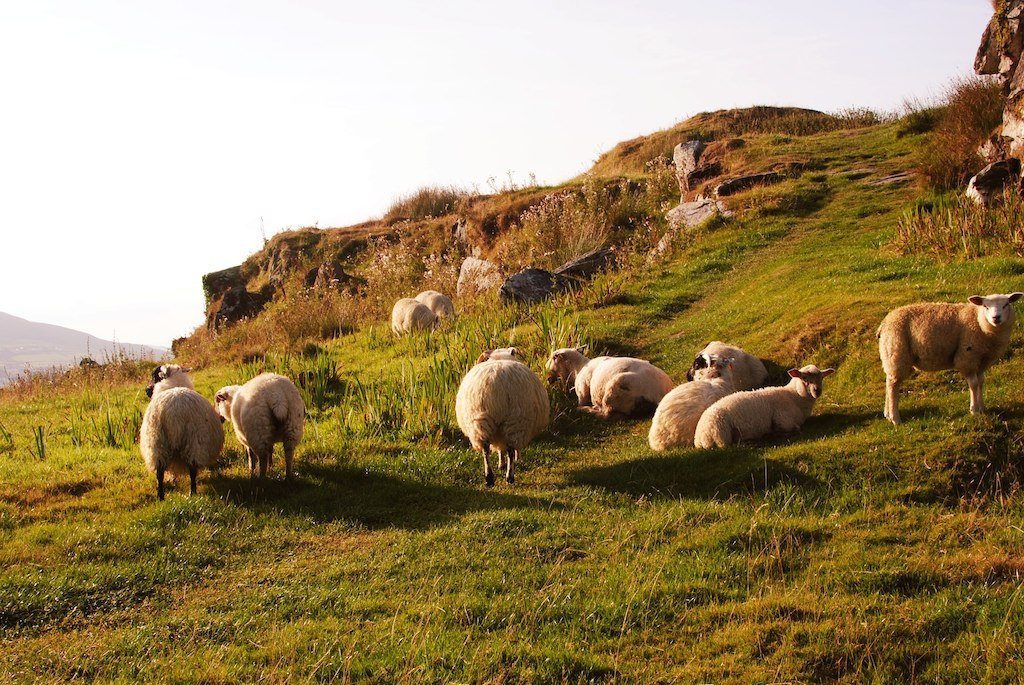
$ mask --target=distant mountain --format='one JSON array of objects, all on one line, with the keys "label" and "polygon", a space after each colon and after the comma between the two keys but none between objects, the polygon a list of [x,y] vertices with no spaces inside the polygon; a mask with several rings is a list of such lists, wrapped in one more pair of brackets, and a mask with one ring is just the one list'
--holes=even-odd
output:
[{"label": "distant mountain", "polygon": [[122,353],[132,357],[157,359],[165,355],[168,350],[158,346],[118,343],[97,338],[87,333],[55,325],[32,322],[0,311],[0,386],[27,370],[40,371],[56,367],[65,367],[75,364],[87,356],[101,363],[117,353]]}]

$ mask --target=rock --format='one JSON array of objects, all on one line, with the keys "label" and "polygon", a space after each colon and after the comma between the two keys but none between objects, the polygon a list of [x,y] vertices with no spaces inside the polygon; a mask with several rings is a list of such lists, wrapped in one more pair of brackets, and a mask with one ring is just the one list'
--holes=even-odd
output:
[{"label": "rock", "polygon": [[258,292],[251,292],[241,285],[234,285],[224,292],[215,300],[208,304],[206,324],[208,329],[213,333],[225,327],[246,318],[250,318],[258,314],[271,301],[273,294],[273,287],[268,285]]},{"label": "rock", "polygon": [[571,286],[572,280],[546,270],[534,268],[528,268],[508,278],[501,287],[499,293],[500,298],[503,303],[532,304],[546,300],[556,294],[566,291]]},{"label": "rock", "polygon": [[614,257],[614,251],[609,248],[599,248],[570,261],[555,270],[554,274],[577,280],[588,280],[608,266]]},{"label": "rock", "polygon": [[347,273],[339,261],[333,260],[322,264],[309,270],[305,275],[304,282],[306,288],[322,290],[332,289],[337,291],[353,294],[366,284],[366,280]]},{"label": "rock", "polygon": [[1002,0],[996,4],[993,16],[983,35],[974,66],[977,73],[983,75],[996,75],[1002,83],[1007,96],[1003,113],[1002,124],[997,133],[1006,139],[1007,153],[1018,157],[1024,154],[1024,67],[1020,64],[1024,45],[1024,0]]},{"label": "rock", "polygon": [[983,169],[970,180],[965,194],[980,206],[988,206],[998,199],[1008,185],[1018,182],[1021,174],[1021,161],[1015,158],[1011,158],[990,164]]},{"label": "rock", "polygon": [[457,295],[461,297],[478,293],[494,291],[501,287],[504,279],[500,268],[493,262],[473,257],[467,257],[461,264],[457,285]]},{"label": "rock", "polygon": [[700,158],[705,148],[705,144],[699,140],[691,140],[676,145],[673,152],[673,160],[681,196],[693,189],[691,177],[698,169]]},{"label": "rock", "polygon": [[715,199],[701,197],[694,201],[682,203],[665,214],[670,226],[673,230],[697,226],[720,214],[723,207]]},{"label": "rock", "polygon": [[758,185],[764,185],[777,183],[783,180],[784,176],[777,172],[772,171],[760,173],[752,174],[731,178],[717,185],[713,192],[714,197],[726,197],[748,189]]},{"label": "rock", "polygon": [[883,177],[869,182],[868,185],[875,186],[902,185],[910,182],[914,176],[909,172],[903,171],[890,174]]}]

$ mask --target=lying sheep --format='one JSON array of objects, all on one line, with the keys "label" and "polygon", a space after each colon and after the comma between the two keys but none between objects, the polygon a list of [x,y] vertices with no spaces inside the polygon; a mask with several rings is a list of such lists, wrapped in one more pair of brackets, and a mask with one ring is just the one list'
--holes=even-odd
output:
[{"label": "lying sheep", "polygon": [[1013,305],[1024,293],[1015,292],[1008,294],[995,294],[987,296],[971,296],[966,303],[925,303],[903,306],[889,313],[879,327],[877,334],[882,365],[886,375],[886,394],[884,416],[895,424],[901,423],[898,405],[899,386],[910,376],[914,368],[924,371],[955,369],[966,378],[970,392],[970,413],[984,412],[983,391],[984,373],[1007,349],[1016,315]]},{"label": "lying sheep", "polygon": [[177,387],[181,387],[190,389],[194,389],[193,383],[188,375],[192,369],[174,365],[162,365],[157,367],[153,370],[151,380],[146,389],[147,397],[151,398],[162,391]]},{"label": "lying sheep", "polygon": [[517,361],[525,364],[526,360],[525,356],[517,347],[510,347],[506,348],[497,348],[493,350],[486,350],[477,358],[476,363],[480,363],[489,360],[500,360]]},{"label": "lying sheep", "polygon": [[437,291],[431,290],[420,292],[414,299],[423,304],[431,310],[439,320],[453,317],[455,311],[453,302],[449,297]]},{"label": "lying sheep", "polygon": [[434,312],[424,304],[412,298],[404,298],[397,301],[393,308],[391,318],[391,327],[394,334],[401,335],[416,330],[422,330],[434,327],[438,319]]},{"label": "lying sheep", "polygon": [[807,365],[800,369],[792,369],[788,371],[791,380],[787,385],[733,393],[722,398],[705,410],[697,424],[693,443],[699,448],[723,447],[745,440],[754,439],[777,432],[791,432],[799,429],[810,415],[816,400],[822,393],[822,380],[835,372],[831,367],[820,371],[815,365]]},{"label": "lying sheep", "polygon": [[696,357],[687,374],[687,381],[694,380],[696,372],[710,365],[710,357],[733,358],[733,380],[736,392],[762,387],[768,379],[768,372],[763,362],[758,358],[737,347],[726,344],[719,341],[708,342],[705,347]]},{"label": "lying sheep", "polygon": [[578,398],[585,397],[585,401],[580,399],[581,404],[590,404],[590,380],[595,368],[612,357],[602,356],[591,359],[586,358],[587,345],[574,348],[563,348],[555,350],[550,356],[545,367],[548,372],[548,381],[552,383],[559,382],[564,384],[566,389],[573,388],[576,392]]},{"label": "lying sheep", "polygon": [[656,409],[649,435],[649,444],[654,451],[661,451],[674,447],[693,446],[697,423],[705,410],[721,398],[734,392],[733,381],[733,359],[711,355],[708,366],[697,369],[691,382],[677,386],[664,397]]},{"label": "lying sheep", "polygon": [[644,360],[628,357],[614,357],[604,356],[588,359],[584,354],[586,347],[557,349],[552,353],[546,365],[549,381],[562,381],[567,384],[572,383],[580,407],[605,418],[615,415],[627,416],[650,415],[661,400],[673,388],[672,380],[665,372]]},{"label": "lying sheep", "polygon": [[271,373],[264,373],[242,385],[228,386],[218,391],[215,398],[217,411],[222,418],[232,421],[237,436],[246,450],[251,475],[255,476],[258,462],[260,478],[264,477],[272,461],[274,445],[279,442],[283,443],[286,468],[286,479],[292,479],[294,451],[304,433],[305,406],[300,393],[290,379]]},{"label": "lying sheep", "polygon": [[491,359],[475,365],[465,375],[458,390],[455,407],[458,425],[473,447],[483,455],[485,480],[488,487],[493,486],[495,479],[489,460],[491,447],[499,452],[499,468],[505,466],[505,478],[508,483],[514,483],[514,470],[521,451],[548,425],[550,408],[547,393],[537,376],[525,365],[517,361]]},{"label": "lying sheep", "polygon": [[158,498],[162,501],[165,496],[164,483],[166,474],[182,478],[186,472],[190,478],[190,494],[195,495],[197,491],[197,478],[199,469],[213,467],[221,451],[225,439],[221,422],[215,410],[205,398],[190,388],[177,387],[167,389],[157,388],[143,416],[139,440],[140,450],[147,468],[156,475]]}]

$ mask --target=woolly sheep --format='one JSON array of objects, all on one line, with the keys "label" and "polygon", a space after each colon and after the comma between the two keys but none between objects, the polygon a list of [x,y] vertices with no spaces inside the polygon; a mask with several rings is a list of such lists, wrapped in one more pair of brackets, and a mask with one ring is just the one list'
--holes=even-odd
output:
[{"label": "woolly sheep", "polygon": [[524,363],[526,359],[524,354],[516,347],[510,347],[506,348],[497,348],[493,350],[486,350],[480,355],[476,361],[478,363],[489,360],[499,360],[518,361]]},{"label": "woolly sheep", "polygon": [[217,460],[224,442],[224,434],[220,419],[214,409],[205,398],[190,388],[179,387],[157,390],[144,413],[140,431],[140,450],[147,468],[156,475],[158,498],[163,501],[165,494],[164,487],[165,473],[174,477],[182,477],[187,473],[190,478],[190,494],[196,495],[198,470],[211,467]]},{"label": "woolly sheep", "polygon": [[404,298],[397,301],[392,309],[391,324],[393,334],[400,335],[416,330],[428,329],[436,325],[438,316],[425,305],[412,298]]},{"label": "woolly sheep", "polygon": [[438,319],[443,319],[450,318],[455,314],[454,305],[451,299],[447,296],[437,291],[431,290],[427,290],[416,295],[415,300],[423,304],[433,312]]},{"label": "woolly sheep", "polygon": [[1012,304],[1022,297],[1024,292],[983,296],[972,295],[966,303],[920,303],[897,308],[887,315],[878,329],[879,352],[886,377],[886,393],[884,414],[894,425],[901,422],[898,405],[899,387],[910,375],[914,368],[924,371],[955,369],[966,378],[970,392],[970,413],[984,412],[983,391],[984,373],[1007,349],[1016,315]]},{"label": "woolly sheep", "polygon": [[190,389],[194,389],[193,384],[188,374],[192,369],[174,365],[160,365],[153,370],[151,380],[146,389],[147,397],[151,398],[162,391],[177,387],[181,387]]},{"label": "woolly sheep", "polygon": [[243,385],[228,386],[218,391],[215,398],[217,410],[221,417],[232,422],[236,434],[246,451],[251,475],[255,476],[258,462],[260,478],[264,477],[272,461],[274,445],[279,442],[283,443],[287,479],[291,479],[293,474],[293,459],[295,448],[303,436],[305,413],[305,405],[299,392],[290,379],[271,373],[263,373]]},{"label": "woolly sheep", "polygon": [[455,404],[457,423],[474,448],[483,455],[485,480],[488,487],[493,486],[495,479],[489,460],[491,447],[499,452],[499,468],[505,466],[505,478],[508,483],[514,483],[514,470],[521,451],[548,425],[550,408],[547,393],[537,376],[525,365],[517,361],[491,359],[475,365],[467,373],[460,384]]},{"label": "woolly sheep", "polygon": [[[662,399],[674,386],[673,381],[663,370],[644,360],[626,357],[612,357],[596,365],[589,380],[589,390],[592,407],[583,408],[606,419],[614,415],[625,416],[648,416],[652,414]],[[576,383],[579,389],[580,378],[578,374]],[[578,398],[583,399],[577,391]]]},{"label": "woolly sheep", "polygon": [[745,440],[755,439],[775,432],[791,432],[799,429],[810,415],[816,400],[822,393],[822,380],[835,372],[830,367],[821,371],[814,364],[787,371],[792,379],[787,385],[733,393],[722,398],[705,410],[697,424],[694,439],[697,448],[723,447]]},{"label": "woolly sheep", "polygon": [[693,446],[697,423],[704,411],[718,400],[734,391],[732,376],[733,362],[731,358],[722,358],[711,355],[709,366],[698,369],[692,381],[678,386],[668,393],[659,404],[655,412],[649,435],[649,444],[654,451],[661,451],[674,447]]},{"label": "woolly sheep", "polygon": [[590,380],[595,368],[612,357],[600,356],[589,360],[585,355],[587,349],[586,345],[574,348],[563,348],[555,350],[550,356],[545,367],[548,372],[548,381],[552,383],[559,382],[565,384],[566,389],[573,388],[581,405],[587,405],[591,404],[590,395]]},{"label": "woolly sheep", "polygon": [[696,372],[702,368],[708,368],[710,357],[733,358],[733,381],[736,391],[741,391],[755,389],[763,386],[768,379],[768,372],[761,360],[737,347],[718,341],[708,342],[705,347],[695,358],[687,374],[687,381],[694,380]]}]

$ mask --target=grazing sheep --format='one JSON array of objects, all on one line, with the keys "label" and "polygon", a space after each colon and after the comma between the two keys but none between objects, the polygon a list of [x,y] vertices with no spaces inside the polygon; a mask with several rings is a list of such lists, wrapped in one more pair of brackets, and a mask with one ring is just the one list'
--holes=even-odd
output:
[{"label": "grazing sheep", "polygon": [[214,409],[204,397],[190,388],[179,387],[158,390],[147,407],[141,424],[139,446],[145,463],[149,470],[156,475],[159,500],[163,500],[165,496],[164,486],[165,474],[183,477],[186,472],[190,478],[190,494],[196,495],[198,469],[211,467],[217,460],[224,442],[224,434],[220,419]]},{"label": "grazing sheep", "polygon": [[545,367],[548,372],[547,380],[551,383],[559,382],[564,383],[566,389],[575,388],[578,398],[585,397],[585,401],[581,399],[580,404],[590,404],[590,379],[595,368],[610,357],[602,356],[590,359],[585,356],[587,345],[574,348],[561,348],[554,351],[550,356]]},{"label": "grazing sheep", "polygon": [[437,291],[431,290],[420,292],[414,299],[423,304],[431,310],[438,319],[442,319],[451,318],[455,312],[454,305],[451,299],[447,296]]},{"label": "grazing sheep", "polygon": [[174,365],[162,365],[157,367],[153,370],[151,380],[146,389],[147,397],[151,398],[162,391],[177,387],[181,387],[190,389],[194,389],[193,384],[188,374],[192,369]]},{"label": "grazing sheep", "polygon": [[391,318],[391,326],[394,334],[401,335],[416,330],[428,329],[436,325],[438,319],[434,312],[424,304],[412,298],[404,298],[397,301],[393,308]]},{"label": "grazing sheep", "polygon": [[696,357],[687,374],[687,380],[693,381],[697,371],[710,365],[710,357],[733,358],[733,381],[736,391],[749,390],[762,387],[768,379],[768,372],[761,360],[737,347],[718,341],[708,342],[705,347]]},{"label": "grazing sheep", "polygon": [[459,427],[470,441],[473,448],[483,454],[485,479],[488,487],[493,486],[495,477],[488,458],[492,447],[499,451],[499,468],[505,466],[505,477],[508,483],[514,483],[514,470],[521,451],[548,425],[550,408],[547,393],[537,376],[525,365],[516,361],[491,359],[473,366],[462,380],[456,398],[456,416]]},{"label": "grazing sheep", "polygon": [[649,435],[649,444],[654,451],[661,451],[674,447],[693,446],[697,423],[704,411],[718,400],[734,392],[732,377],[733,363],[732,358],[722,358],[711,355],[710,365],[697,370],[692,381],[678,386],[668,393],[659,404],[655,412]]},{"label": "grazing sheep", "polygon": [[776,432],[789,432],[798,430],[810,415],[816,400],[822,393],[822,380],[835,372],[832,368],[820,370],[814,365],[807,365],[800,369],[788,370],[791,380],[787,385],[733,393],[722,398],[705,410],[697,424],[694,439],[697,448],[723,447],[745,440],[755,439]]},{"label": "grazing sheep", "polygon": [[506,348],[497,348],[493,350],[486,350],[477,358],[476,363],[480,363],[489,360],[500,360],[517,361],[525,364],[526,359],[524,354],[516,347],[510,347]]},{"label": "grazing sheep", "polygon": [[305,413],[305,406],[299,391],[289,378],[265,372],[241,386],[228,386],[218,391],[215,398],[217,411],[224,419],[231,420],[238,438],[246,450],[251,475],[255,476],[258,462],[260,478],[264,477],[267,469],[271,464],[275,442],[283,443],[286,468],[286,479],[291,479],[293,474],[293,459],[295,448],[303,436]]},{"label": "grazing sheep", "polygon": [[895,424],[901,423],[898,405],[899,385],[908,378],[914,368],[924,371],[955,369],[966,378],[970,392],[970,413],[984,412],[983,391],[984,373],[1007,349],[1016,315],[1013,305],[1024,293],[1016,292],[1008,294],[995,294],[987,296],[971,296],[966,303],[925,303],[908,305],[895,309],[886,316],[878,330],[879,350],[883,368],[886,374],[886,394],[884,416]]}]

